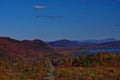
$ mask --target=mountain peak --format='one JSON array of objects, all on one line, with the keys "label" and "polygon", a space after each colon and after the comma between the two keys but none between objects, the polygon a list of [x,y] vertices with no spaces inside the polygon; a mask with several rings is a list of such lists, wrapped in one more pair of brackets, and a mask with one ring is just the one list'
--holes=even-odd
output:
[{"label": "mountain peak", "polygon": [[104,39],[107,40],[116,41],[118,39],[112,38],[106,38],[108,39]]},{"label": "mountain peak", "polygon": [[66,39],[62,39],[60,40],[55,41],[57,42],[72,42],[70,40]]}]

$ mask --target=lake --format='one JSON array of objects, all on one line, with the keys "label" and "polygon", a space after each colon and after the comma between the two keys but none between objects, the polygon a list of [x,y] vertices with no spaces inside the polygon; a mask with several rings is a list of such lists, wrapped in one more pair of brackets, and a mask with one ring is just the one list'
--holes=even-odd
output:
[{"label": "lake", "polygon": [[108,52],[115,53],[119,53],[120,51],[120,49],[97,49],[95,50],[91,50],[87,51],[91,54],[94,54],[100,52]]},{"label": "lake", "polygon": [[[120,49],[96,49],[94,50],[87,50],[88,54],[95,54],[101,52],[107,52],[116,53],[120,53]],[[83,54],[79,53],[74,53],[73,57],[74,55],[74,57],[81,56]]]}]

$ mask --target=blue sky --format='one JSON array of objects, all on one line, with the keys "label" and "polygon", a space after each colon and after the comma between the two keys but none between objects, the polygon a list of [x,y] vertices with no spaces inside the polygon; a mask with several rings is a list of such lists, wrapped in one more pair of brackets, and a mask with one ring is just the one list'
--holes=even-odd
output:
[{"label": "blue sky", "polygon": [[[12,37],[13,38],[21,40],[26,39],[41,39],[46,41],[62,39],[78,40],[95,39],[115,38],[120,39],[120,1],[118,0],[68,0],[20,0],[0,0],[0,36]],[[42,9],[33,8],[36,6],[42,6],[47,7]],[[50,18],[53,17],[55,18]]]}]

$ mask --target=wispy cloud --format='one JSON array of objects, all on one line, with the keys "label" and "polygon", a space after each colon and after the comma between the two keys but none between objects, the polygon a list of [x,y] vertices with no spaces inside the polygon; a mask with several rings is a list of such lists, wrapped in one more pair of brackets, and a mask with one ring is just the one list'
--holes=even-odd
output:
[{"label": "wispy cloud", "polygon": [[36,9],[44,9],[48,7],[44,6],[40,6],[38,5],[33,7]]},{"label": "wispy cloud", "polygon": [[63,18],[63,16],[43,16],[39,15],[35,17],[38,18],[48,18],[52,19],[57,18]]}]

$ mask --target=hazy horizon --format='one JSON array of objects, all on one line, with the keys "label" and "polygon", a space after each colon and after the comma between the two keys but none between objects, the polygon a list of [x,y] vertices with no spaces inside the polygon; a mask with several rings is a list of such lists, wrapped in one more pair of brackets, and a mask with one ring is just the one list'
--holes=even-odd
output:
[{"label": "hazy horizon", "polygon": [[47,42],[55,41],[64,40],[77,41],[83,42],[81,41],[85,42],[83,41],[94,41],[105,40],[109,40],[107,39],[112,40],[120,40],[120,39],[114,38],[109,38],[97,39],[70,39],[66,38],[56,39],[48,40],[44,40],[40,38],[28,39],[18,39],[13,37],[5,36],[0,36],[0,38],[9,38],[21,41],[26,40],[41,40]]}]

